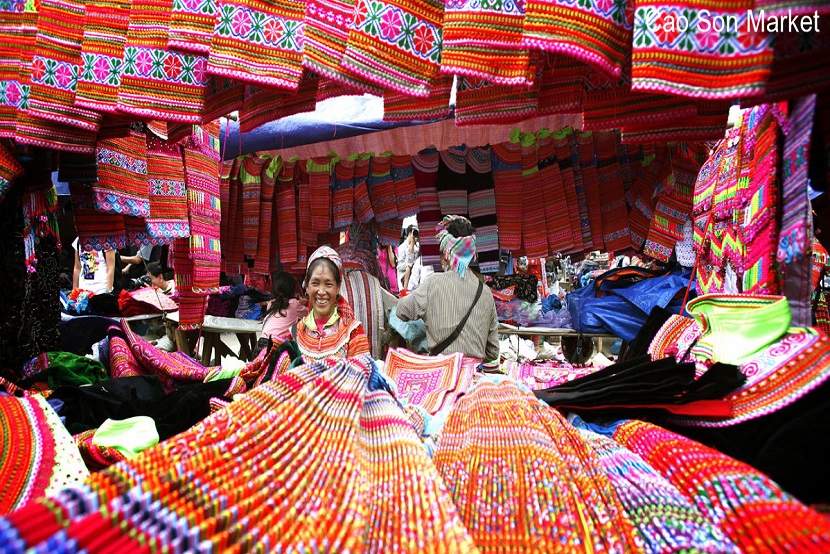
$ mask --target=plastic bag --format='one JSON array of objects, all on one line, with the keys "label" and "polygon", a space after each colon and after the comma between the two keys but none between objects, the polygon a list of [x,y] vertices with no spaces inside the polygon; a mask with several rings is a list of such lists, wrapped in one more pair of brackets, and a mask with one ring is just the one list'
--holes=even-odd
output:
[{"label": "plastic bag", "polygon": [[573,325],[570,312],[564,306],[558,310],[543,311],[541,301],[530,303],[517,298],[507,302],[496,302],[497,316],[499,321],[511,321],[521,326],[529,327],[536,326],[567,329],[573,329]]}]

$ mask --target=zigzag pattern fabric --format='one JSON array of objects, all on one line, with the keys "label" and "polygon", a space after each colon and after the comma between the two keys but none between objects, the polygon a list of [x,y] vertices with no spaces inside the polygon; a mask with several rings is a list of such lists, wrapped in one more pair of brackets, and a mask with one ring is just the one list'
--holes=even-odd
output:
[{"label": "zigzag pattern fabric", "polygon": [[150,215],[146,220],[148,233],[154,238],[157,244],[167,244],[175,238],[188,237],[190,232],[185,176],[182,154],[180,145],[159,139],[151,134],[147,134],[147,172],[150,208]]},{"label": "zigzag pattern fabric", "polygon": [[99,211],[145,218],[150,214],[148,187],[146,150],[146,135],[135,131],[130,131],[128,137],[98,140],[96,151],[98,180],[92,186],[96,207]]}]

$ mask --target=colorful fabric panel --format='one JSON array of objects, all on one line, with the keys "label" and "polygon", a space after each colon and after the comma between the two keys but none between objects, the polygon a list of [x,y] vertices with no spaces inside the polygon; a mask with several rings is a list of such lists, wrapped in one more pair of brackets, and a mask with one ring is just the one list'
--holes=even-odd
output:
[{"label": "colorful fabric panel", "polygon": [[499,245],[502,250],[517,250],[521,248],[522,242],[522,197],[523,193],[521,145],[508,142],[492,145],[493,158],[492,163],[497,218],[499,230]]},{"label": "colorful fabric panel", "polygon": [[261,175],[264,168],[270,161],[270,157],[265,155],[258,157],[245,157],[242,162],[239,174],[239,179],[242,190],[242,197],[241,214],[243,234],[243,253],[249,259],[254,259],[257,253],[257,245],[260,222]]},{"label": "colorful fabric panel", "polygon": [[[176,282],[176,289],[179,295],[179,330],[191,330],[198,329],[203,323],[207,305],[207,295],[195,292],[193,288],[195,268],[193,259],[190,250],[190,240],[186,238],[178,238],[173,240],[170,250],[170,258]],[[133,346],[134,352],[140,363],[145,364]]]},{"label": "colorful fabric panel", "polygon": [[450,103],[450,97],[453,85],[453,76],[440,76],[433,81],[427,97],[414,97],[400,92],[389,90],[383,90],[384,110],[383,121],[409,121],[446,118],[451,112]]},{"label": "colorful fabric panel", "polygon": [[367,223],[375,217],[369,192],[368,183],[369,176],[373,155],[369,152],[358,157],[355,162],[354,179],[354,206],[356,219],[361,223]]},{"label": "colorful fabric panel", "polygon": [[277,179],[277,188],[275,201],[278,225],[277,230],[280,238],[279,245],[280,261],[284,264],[289,264],[298,261],[298,228],[295,193],[295,176],[296,160],[284,160],[281,170]]},{"label": "colorful fabric panel", "polygon": [[23,168],[17,160],[13,153],[8,150],[5,146],[0,146],[0,202],[2,202],[12,183],[23,174]]},{"label": "colorful fabric panel", "polygon": [[309,189],[311,208],[311,219],[305,220],[303,226],[309,226],[314,233],[327,233],[332,226],[331,207],[331,190],[335,166],[340,158],[336,156],[321,156],[308,159],[305,163],[309,178]]},{"label": "colorful fabric panel", "polygon": [[[468,191],[469,217],[476,232],[476,248],[477,260],[482,273],[497,273],[499,265],[499,241],[496,213],[495,192],[493,183],[492,164],[492,152],[490,148],[470,148],[467,152],[467,161],[466,172]],[[421,249],[423,254],[423,237]]]},{"label": "colorful fabric panel", "polygon": [[18,111],[28,108],[28,100],[30,83],[29,71],[34,52],[38,14],[34,2],[21,4],[8,2],[0,6],[0,58],[0,82],[3,86],[4,93],[0,99],[0,135],[4,138],[14,138]]},{"label": "colorful fabric panel", "polygon": [[533,117],[537,114],[539,97],[538,82],[529,88],[522,88],[506,85],[494,84],[476,77],[458,77],[456,93],[455,119],[456,125],[504,124],[518,122]]},{"label": "colorful fabric panel", "polygon": [[148,193],[148,185],[146,152],[147,148],[145,135],[131,130],[129,136],[123,138],[105,139],[98,141],[96,149],[98,180],[92,187],[96,206],[99,211],[145,218],[149,216],[150,208]]},{"label": "colorful fabric panel", "polygon": [[437,188],[437,182],[439,163],[439,152],[431,148],[411,157],[413,173],[416,183],[416,188],[418,196],[419,210],[418,216],[420,235],[420,248],[422,259],[422,264],[435,266],[440,265],[440,256],[439,247],[435,235],[435,228],[442,218]]},{"label": "colorful fabric panel", "polygon": [[401,156],[393,156],[391,160],[391,173],[395,188],[397,217],[400,219],[418,214],[418,200],[416,183],[413,175],[410,155],[403,155]]},{"label": "colorful fabric panel", "polygon": [[260,224],[257,242],[257,252],[254,260],[253,271],[264,274],[270,274],[273,259],[270,253],[278,251],[278,235],[273,224],[276,219],[275,208],[276,180],[282,169],[282,158],[278,156],[271,160],[263,169],[261,176],[261,189],[259,219]]},{"label": "colorful fabric panel", "polygon": [[576,133],[568,133],[567,135],[570,164],[573,171],[574,181],[574,189],[576,193],[577,203],[579,211],[579,218],[578,222],[581,236],[583,250],[589,250],[593,242],[591,235],[591,230],[589,214],[589,207],[586,192],[585,181],[582,175],[582,169],[580,161],[578,146],[578,138]]},{"label": "colorful fabric panel", "polygon": [[[597,172],[597,161],[595,156],[594,139],[592,132],[576,134],[578,156],[587,211],[588,229],[591,244],[587,247],[593,250],[605,251],[603,231],[603,221],[601,207],[602,202]],[[583,244],[585,244],[585,229],[583,226]]]},{"label": "colorful fabric panel", "polygon": [[450,354],[443,356],[426,356],[413,353],[405,349],[390,349],[386,356],[385,367],[386,374],[395,382],[398,397],[410,403],[423,408],[429,413],[434,414],[438,412],[447,394],[455,390],[459,385],[458,380],[461,374],[460,370],[462,355],[458,353]]},{"label": "colorful fabric panel", "polygon": [[120,84],[124,50],[128,29],[131,0],[92,0],[86,2],[81,49],[81,66],[78,74],[75,105],[101,112],[115,112],[117,107],[118,91]]},{"label": "colorful fabric panel", "polygon": [[199,0],[195,1],[174,1],[171,12],[168,44],[172,48],[189,52],[208,54],[210,50],[217,14],[216,0]]},{"label": "colorful fabric panel", "polygon": [[576,187],[577,182],[576,175],[581,169],[578,165],[574,168],[574,153],[578,156],[578,151],[571,152],[572,139],[574,132],[572,128],[566,128],[553,133],[555,152],[567,201],[567,217],[570,225],[573,245],[573,252],[582,252],[585,245],[585,238],[582,233],[582,229],[580,217],[580,209]]},{"label": "colorful fabric panel", "polygon": [[69,188],[73,205],[75,226],[80,245],[86,251],[124,248],[126,244],[125,239],[125,226],[123,216],[114,214],[106,214],[96,210],[92,189],[86,185],[77,183],[70,183]]},{"label": "colorful fabric panel", "polygon": [[355,161],[358,156],[351,156],[346,159],[342,159],[335,164],[331,196],[332,214],[332,228],[336,230],[344,231],[351,225],[354,219],[354,179]]},{"label": "colorful fabric panel", "polygon": [[550,252],[563,252],[573,250],[574,242],[569,218],[563,216],[563,211],[568,213],[568,201],[565,193],[564,184],[557,160],[553,136],[547,131],[537,137],[538,150],[539,180],[546,200],[544,204],[548,246]]},{"label": "colorful fabric panel", "polygon": [[184,169],[181,149],[178,144],[162,140],[148,133],[147,138],[147,171],[150,208],[150,215],[146,219],[148,232],[160,244],[169,243],[173,238],[189,236],[190,231]]},{"label": "colorful fabric panel", "polygon": [[205,99],[202,111],[201,123],[207,123],[236,111],[242,112],[246,86],[238,81],[212,75],[208,75],[207,81]]},{"label": "colorful fabric panel", "polygon": [[440,208],[442,215],[456,215],[467,216],[469,207],[468,198],[468,190],[466,184],[466,164],[467,146],[451,147],[441,151],[436,184]]},{"label": "colorful fabric panel", "polygon": [[371,168],[367,181],[367,187],[375,220],[380,223],[398,217],[395,187],[391,172],[391,166],[392,158],[391,154],[372,157]]},{"label": "colorful fabric panel", "polygon": [[549,255],[548,244],[548,234],[546,226],[544,189],[540,186],[538,162],[535,140],[531,146],[522,146],[522,254],[532,258],[541,258]]},{"label": "colorful fabric panel", "polygon": [[371,353],[374,358],[379,359],[383,357],[382,335],[385,328],[385,314],[382,295],[382,288],[379,280],[366,271],[362,270],[346,269],[343,276],[343,286],[341,291],[348,303],[353,307],[356,319],[362,323],[370,348]]},{"label": "colorful fabric panel", "polygon": [[585,83],[588,67],[583,63],[575,61],[564,55],[549,55],[539,78],[539,97],[537,111],[538,115],[579,113],[583,111],[583,100]]}]

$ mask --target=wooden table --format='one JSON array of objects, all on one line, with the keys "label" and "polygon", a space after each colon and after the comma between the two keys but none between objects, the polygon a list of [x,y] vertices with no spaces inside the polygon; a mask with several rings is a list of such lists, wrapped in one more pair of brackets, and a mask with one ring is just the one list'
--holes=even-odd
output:
[{"label": "wooden table", "polygon": [[[221,364],[221,357],[230,355],[249,362],[252,358],[252,352],[256,345],[258,335],[262,327],[262,321],[212,316],[206,316],[202,325],[201,332],[203,339],[200,359],[201,365],[209,366],[214,358]],[[222,333],[235,333],[239,341],[240,349],[238,353],[233,352],[221,339]],[[175,335],[178,349],[191,353],[189,343],[176,324]],[[178,324],[179,318],[178,311],[167,315],[168,321]]]}]

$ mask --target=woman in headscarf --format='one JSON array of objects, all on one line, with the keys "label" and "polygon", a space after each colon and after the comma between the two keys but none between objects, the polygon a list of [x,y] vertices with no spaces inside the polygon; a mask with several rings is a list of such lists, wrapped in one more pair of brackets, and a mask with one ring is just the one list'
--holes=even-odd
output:
[{"label": "woman in headscarf", "polygon": [[305,279],[303,285],[309,301],[309,314],[298,322],[295,339],[305,360],[335,356],[352,357],[357,355],[370,353],[369,342],[360,322],[355,318],[353,309],[340,294],[342,265],[341,257],[330,246],[321,246],[309,257]]}]

